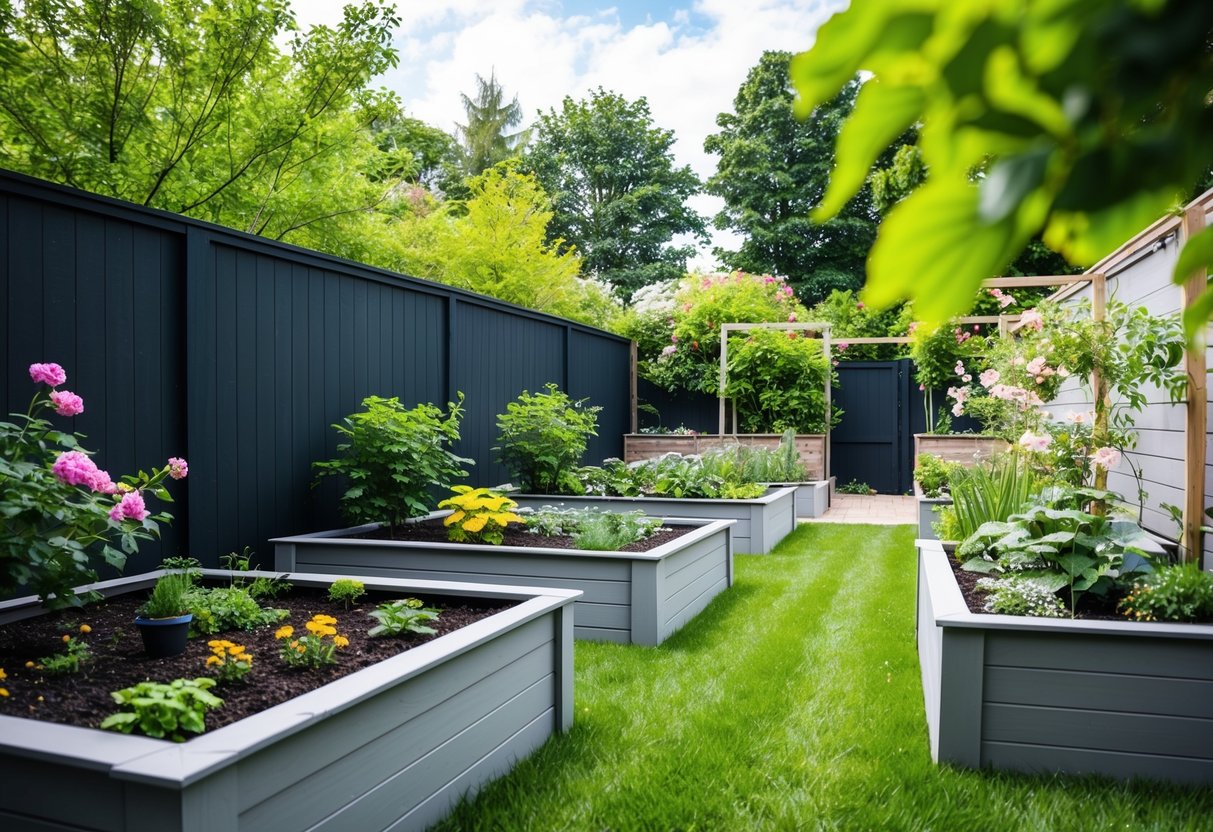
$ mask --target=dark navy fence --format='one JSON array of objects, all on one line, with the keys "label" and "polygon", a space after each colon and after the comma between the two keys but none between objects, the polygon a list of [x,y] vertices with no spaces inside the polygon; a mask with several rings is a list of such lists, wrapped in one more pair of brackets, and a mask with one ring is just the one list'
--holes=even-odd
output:
[{"label": "dark navy fence", "polygon": [[331,427],[369,395],[397,396],[407,404],[453,401],[458,390],[466,394],[460,453],[477,461],[469,481],[492,485],[508,479],[493,457],[497,414],[525,388],[535,392],[548,382],[603,408],[587,459],[622,455],[621,435],[629,428],[629,342],[602,331],[462,291],[173,215],[0,171],[0,413],[25,410],[33,388],[25,369],[34,361],[58,361],[69,373],[68,388],[84,397],[86,412],[72,420],[101,465],[115,475],[162,464],[168,456],[183,456],[191,463],[189,480],[171,485],[178,499],[161,547],[146,547],[126,572],[152,568],[162,554],[188,553],[209,565],[246,545],[264,549],[267,538],[326,528],[338,523],[336,483],[312,489],[311,462],[333,456],[338,437]]}]

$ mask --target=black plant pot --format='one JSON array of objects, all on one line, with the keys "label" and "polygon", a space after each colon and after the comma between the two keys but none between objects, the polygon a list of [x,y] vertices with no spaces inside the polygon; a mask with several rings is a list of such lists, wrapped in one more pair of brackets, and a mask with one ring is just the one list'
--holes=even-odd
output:
[{"label": "black plant pot", "polygon": [[153,658],[160,658],[178,655],[185,651],[192,614],[168,618],[146,618],[138,615],[134,621],[142,636],[146,653]]}]

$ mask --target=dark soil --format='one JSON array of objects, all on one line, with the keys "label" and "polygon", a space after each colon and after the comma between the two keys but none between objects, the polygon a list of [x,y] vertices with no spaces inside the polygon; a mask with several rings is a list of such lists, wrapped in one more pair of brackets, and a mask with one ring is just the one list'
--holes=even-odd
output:
[{"label": "dark soil", "polygon": [[[132,620],[147,593],[137,593],[77,609],[40,616],[0,627],[0,666],[8,675],[0,685],[11,695],[0,698],[0,714],[93,728],[117,709],[109,693],[148,680],[160,682],[207,676],[208,640],[225,639],[246,647],[253,657],[252,669],[243,682],[212,688],[225,704],[205,716],[208,730],[228,725],[515,605],[493,599],[478,607],[474,600],[421,596],[426,605],[442,610],[440,618],[429,625],[438,630],[437,635],[412,635],[396,638],[369,638],[366,631],[377,623],[366,614],[382,601],[398,596],[370,593],[349,611],[327,600],[324,590],[295,589],[279,598],[263,602],[263,606],[290,609],[290,617],[276,625],[253,631],[234,631],[191,638],[184,655],[153,660],[144,654],[141,637]],[[338,618],[337,632],[349,639],[349,645],[337,651],[338,663],[318,670],[288,668],[280,658],[280,643],[273,638],[276,627],[290,623],[298,635],[305,634],[303,625],[318,612]],[[24,665],[62,651],[64,634],[71,634],[90,645],[91,659],[83,663],[79,673],[58,677]],[[92,629],[88,634],[79,634],[83,623]]]},{"label": "dark soil", "polygon": [[[433,543],[449,543],[447,531],[441,520],[428,520],[420,523],[411,523],[397,527],[395,535],[391,535],[386,527],[361,536],[370,538]],[[577,549],[571,536],[543,536],[531,533],[519,528],[508,527],[504,530],[503,545],[509,546],[566,549]],[[626,546],[618,551],[631,553],[646,552],[692,531],[695,527],[684,526],[676,528],[665,527],[648,538]]]},{"label": "dark soil", "polygon": [[[977,582],[986,575],[963,570],[958,560],[953,556],[949,556],[948,560],[970,612],[978,614],[988,614],[984,608],[988,593],[977,588]],[[1125,617],[1117,612],[1116,608],[1119,598],[1101,602],[1098,598],[1091,596],[1083,596],[1080,600],[1077,610],[1073,617],[1077,619],[1127,621]]]}]

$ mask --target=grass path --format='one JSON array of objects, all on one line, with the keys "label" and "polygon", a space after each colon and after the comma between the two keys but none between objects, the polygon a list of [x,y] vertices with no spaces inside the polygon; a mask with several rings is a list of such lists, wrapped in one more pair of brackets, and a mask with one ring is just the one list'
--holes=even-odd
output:
[{"label": "grass path", "polygon": [[1213,792],[1094,780],[997,775],[935,767],[929,757],[914,637],[914,560],[912,527],[804,524],[769,556],[738,556],[735,585],[678,634],[658,648],[582,643],[576,645],[576,725],[456,811],[440,829],[453,830],[884,830],[1213,830]]}]

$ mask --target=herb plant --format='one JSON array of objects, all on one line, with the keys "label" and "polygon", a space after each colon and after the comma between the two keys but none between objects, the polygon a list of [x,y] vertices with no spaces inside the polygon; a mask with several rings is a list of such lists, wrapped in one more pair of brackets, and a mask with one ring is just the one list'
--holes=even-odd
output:
[{"label": "herb plant", "polygon": [[521,523],[523,519],[512,511],[518,505],[512,499],[486,488],[476,488],[460,485],[453,488],[455,495],[438,503],[438,508],[449,508],[453,510],[443,521],[448,531],[448,538],[455,542],[486,543],[492,545],[501,545],[503,534],[509,523]]},{"label": "herb plant", "polygon": [[197,587],[187,594],[188,610],[193,614],[192,631],[201,634],[212,634],[232,630],[249,631],[277,623],[289,615],[288,610],[263,607],[251,593],[252,586],[233,585],[226,587]]},{"label": "herb plant", "polygon": [[1121,602],[1120,609],[1127,617],[1140,621],[1167,621],[1190,622],[1213,620],[1213,574],[1203,571],[1195,563],[1163,566],[1136,582],[1129,593]]},{"label": "herb plant", "polygon": [[447,416],[433,404],[422,404],[406,410],[397,398],[385,399],[373,395],[363,400],[364,411],[347,417],[342,424],[332,425],[345,440],[336,447],[342,455],[337,459],[314,463],[318,479],[339,474],[347,479],[348,487],[341,497],[341,510],[351,523],[384,522],[392,533],[409,518],[423,516],[430,511],[429,492],[431,488],[448,489],[452,481],[468,475],[463,466],[473,464],[472,460],[457,456],[448,448],[458,440],[463,397],[460,392],[459,403],[449,403]]},{"label": "herb plant", "polygon": [[330,585],[328,592],[329,601],[342,604],[347,611],[361,598],[366,594],[364,582],[354,579],[348,578],[339,578]]},{"label": "herb plant", "polygon": [[348,638],[339,634],[335,627],[337,620],[331,616],[316,613],[305,625],[308,634],[294,639],[294,628],[288,625],[279,628],[275,633],[275,638],[281,642],[281,658],[290,667],[315,669],[336,663],[336,650],[348,646]]},{"label": "herb plant", "polygon": [[205,731],[205,715],[207,711],[221,706],[223,701],[209,691],[217,684],[215,679],[203,677],[194,679],[178,679],[168,684],[146,681],[110,694],[116,703],[126,709],[106,717],[99,726],[104,729],[115,730],[128,734],[137,731],[153,738],[166,738],[178,742],[185,742],[185,733],[200,734]]},{"label": "herb plant", "polygon": [[641,511],[622,513],[590,511],[584,513],[578,520],[577,528],[572,534],[574,545],[580,550],[618,551],[626,546],[652,536],[661,526],[661,521],[657,518],[648,517]]},{"label": "herb plant", "polygon": [[928,453],[924,453],[919,455],[914,471],[914,478],[922,490],[925,497],[936,498],[948,490],[950,479],[962,466],[957,463],[948,463],[938,456]]},{"label": "herb plant", "polygon": [[213,669],[216,679],[222,684],[227,684],[243,681],[251,670],[253,658],[244,646],[225,640],[212,640],[207,642],[212,654],[206,658],[206,668]]},{"label": "herb plant", "polygon": [[439,617],[441,611],[425,607],[421,600],[414,598],[408,598],[389,601],[381,604],[374,610],[367,614],[379,623],[368,631],[370,637],[399,636],[406,633],[433,634],[437,632],[434,628],[427,626],[427,622],[436,621]]},{"label": "herb plant", "polygon": [[38,659],[37,668],[51,675],[67,675],[79,672],[81,668],[81,664],[91,658],[91,649],[86,642],[70,635],[64,635],[62,639],[65,645],[62,652]]},{"label": "herb plant", "polygon": [[586,451],[589,436],[596,436],[598,406],[586,407],[583,400],[573,401],[553,383],[545,385],[546,392],[534,394],[524,391],[517,400],[507,405],[506,413],[499,415],[497,423],[500,433],[495,450],[500,461],[507,469],[523,491],[533,493],[580,493],[574,472]]},{"label": "herb plant", "polygon": [[187,614],[190,610],[189,597],[194,586],[195,572],[189,569],[167,572],[158,578],[146,602],[139,609],[139,614],[146,618],[155,619],[172,618]]}]

